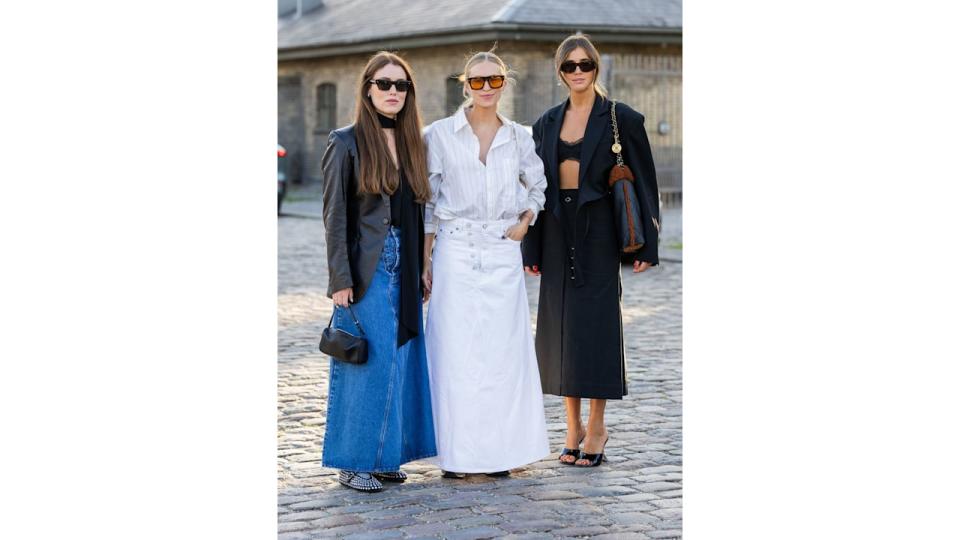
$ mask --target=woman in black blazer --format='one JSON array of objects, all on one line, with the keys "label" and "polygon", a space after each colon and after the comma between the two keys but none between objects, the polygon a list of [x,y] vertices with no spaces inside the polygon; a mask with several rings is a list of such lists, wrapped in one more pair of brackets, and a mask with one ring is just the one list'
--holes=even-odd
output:
[{"label": "woman in black blazer", "polygon": [[401,482],[408,477],[399,467],[407,462],[437,455],[422,320],[423,287],[419,277],[423,246],[423,203],[430,198],[425,147],[421,137],[422,123],[416,101],[416,88],[410,66],[396,54],[381,51],[371,57],[357,81],[355,123],[332,132],[322,160],[324,182],[323,211],[329,272],[328,294],[335,304],[332,326],[365,339],[368,347],[368,362],[358,365],[331,359],[322,465],[340,470],[339,482],[360,491],[381,491],[382,481]]},{"label": "woman in black blazer", "polygon": [[[600,465],[608,436],[603,417],[606,399],[621,399],[627,392],[621,312],[620,253],[612,199],[606,180],[617,158],[612,149],[611,103],[599,81],[599,52],[585,35],[573,35],[561,42],[555,57],[557,75],[570,91],[569,99],[545,112],[532,126],[537,151],[545,165],[547,183],[545,208],[523,242],[523,264],[528,274],[542,276],[537,323],[536,346],[543,392],[565,397],[568,431],[560,462],[582,466]],[[616,105],[616,115],[624,159],[636,178],[634,185],[640,205],[645,245],[634,257],[633,273],[639,273],[658,263],[659,201],[654,165],[642,115],[622,103]],[[579,409],[582,397],[591,399],[589,419],[584,427]]]}]

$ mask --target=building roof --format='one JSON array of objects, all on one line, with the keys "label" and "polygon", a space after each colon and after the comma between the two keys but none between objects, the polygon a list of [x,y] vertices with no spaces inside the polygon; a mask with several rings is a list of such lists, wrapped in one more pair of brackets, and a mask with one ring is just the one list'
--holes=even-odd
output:
[{"label": "building roof", "polygon": [[490,0],[483,2],[456,0],[322,0],[317,7],[299,17],[281,17],[278,23],[278,46],[280,59],[364,52],[385,48],[406,48],[492,39],[526,39],[555,41],[576,31],[588,33],[598,38],[604,33],[605,41],[679,42],[682,29],[681,0]]},{"label": "building roof", "polygon": [[522,0],[514,0],[508,4],[501,17],[502,22],[522,24],[570,25],[575,22],[579,26],[644,29],[659,28],[680,30],[682,25],[680,0]]}]

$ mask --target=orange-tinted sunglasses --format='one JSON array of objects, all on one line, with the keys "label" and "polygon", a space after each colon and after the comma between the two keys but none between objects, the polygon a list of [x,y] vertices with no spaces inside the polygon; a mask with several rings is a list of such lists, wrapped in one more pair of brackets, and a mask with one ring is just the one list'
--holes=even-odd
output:
[{"label": "orange-tinted sunglasses", "polygon": [[490,89],[498,89],[502,87],[506,77],[502,75],[494,75],[496,76],[474,77],[466,78],[470,88],[474,90],[479,90],[483,89],[485,82],[489,82]]}]

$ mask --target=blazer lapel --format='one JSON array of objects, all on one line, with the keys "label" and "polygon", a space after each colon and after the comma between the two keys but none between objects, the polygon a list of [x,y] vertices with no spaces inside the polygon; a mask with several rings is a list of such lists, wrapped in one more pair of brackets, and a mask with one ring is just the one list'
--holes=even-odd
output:
[{"label": "blazer lapel", "polygon": [[[360,176],[359,152],[356,140],[355,126],[351,126],[349,139],[350,145],[349,147],[354,157],[353,161],[354,175],[359,186]],[[389,216],[389,195],[382,193],[380,195],[388,210],[387,211]]]},{"label": "blazer lapel", "polygon": [[557,163],[559,134],[562,126],[562,118],[563,112],[566,108],[566,101],[558,107],[555,107],[548,119],[544,131],[544,139],[541,143],[544,149],[544,155],[549,172],[551,178],[558,179],[558,161]]},{"label": "blazer lapel", "polygon": [[348,149],[353,159],[352,160],[354,176],[358,186],[359,185],[360,179],[359,153],[356,141],[355,125],[351,124],[343,132],[348,143]]},{"label": "blazer lapel", "polygon": [[548,183],[547,189],[552,192],[554,204],[552,206],[553,213],[559,218],[559,197],[558,144],[563,115],[569,99],[552,110],[545,120],[541,144],[547,177],[554,180]]},{"label": "blazer lapel", "polygon": [[600,140],[603,134],[606,129],[612,129],[606,117],[609,114],[608,101],[597,95],[595,99],[592,111],[587,124],[581,150],[579,177],[578,181],[580,188],[584,187],[583,179]]}]

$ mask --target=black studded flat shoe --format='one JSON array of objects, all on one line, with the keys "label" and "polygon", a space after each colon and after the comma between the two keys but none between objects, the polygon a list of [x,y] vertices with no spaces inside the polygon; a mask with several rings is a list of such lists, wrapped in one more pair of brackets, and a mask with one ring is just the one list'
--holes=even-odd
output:
[{"label": "black studded flat shoe", "polygon": [[373,473],[374,477],[382,481],[394,482],[401,483],[407,480],[407,475],[403,471],[397,470],[399,471]]},{"label": "black studded flat shoe", "polygon": [[590,463],[584,464],[577,464],[575,461],[575,465],[579,467],[594,467],[600,465],[602,461],[606,461],[606,457],[604,452],[609,436],[604,442],[600,453],[596,454],[581,453],[579,460],[585,460]]},{"label": "black studded flat shoe", "polygon": [[383,485],[369,473],[363,472],[357,472],[341,470],[339,473],[339,482],[348,487],[365,492],[378,492],[383,489]]},{"label": "black studded flat shoe", "polygon": [[[585,435],[578,441],[578,448],[572,449],[564,447],[557,459],[562,463],[566,465],[574,465],[577,459],[580,459],[581,455],[581,451],[579,450],[579,446],[582,445]],[[561,458],[567,455],[571,455],[576,458],[572,461],[566,461]]]},{"label": "black studded flat shoe", "polygon": [[452,479],[466,479],[466,473],[462,473],[447,471],[443,471],[442,477]]}]

